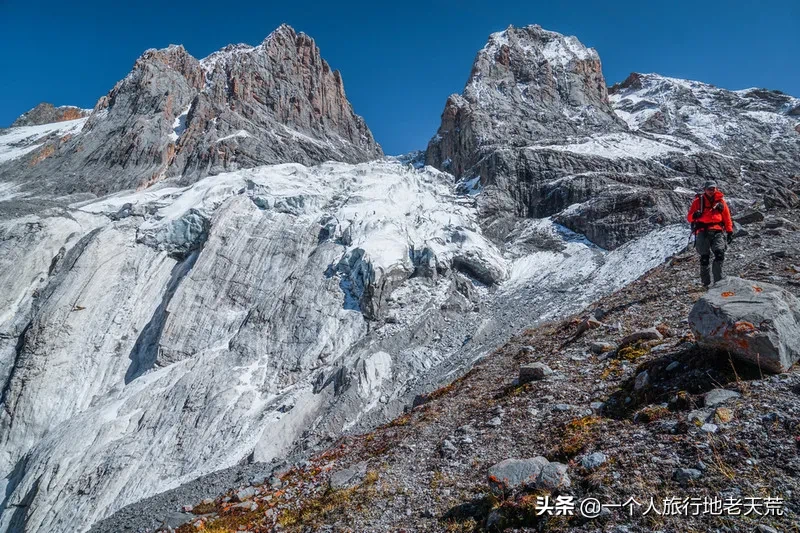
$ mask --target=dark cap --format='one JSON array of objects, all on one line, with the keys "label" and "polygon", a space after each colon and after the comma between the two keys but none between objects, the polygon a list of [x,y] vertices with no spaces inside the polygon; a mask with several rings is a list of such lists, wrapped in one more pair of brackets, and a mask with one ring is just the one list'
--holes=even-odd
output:
[{"label": "dark cap", "polygon": [[717,184],[716,181],[711,180],[707,180],[704,184],[704,189],[715,188],[717,188]]}]

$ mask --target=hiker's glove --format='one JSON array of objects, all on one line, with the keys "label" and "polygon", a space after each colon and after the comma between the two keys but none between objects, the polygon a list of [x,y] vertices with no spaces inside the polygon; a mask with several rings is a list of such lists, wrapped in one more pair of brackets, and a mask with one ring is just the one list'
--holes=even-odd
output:
[{"label": "hiker's glove", "polygon": [[724,207],[722,203],[717,203],[714,207],[713,209],[717,211],[722,212],[724,209]]},{"label": "hiker's glove", "polygon": [[734,238],[733,233],[727,233],[726,239],[728,244],[731,244]]},{"label": "hiker's glove", "polygon": [[699,210],[698,210],[693,213],[693,220],[697,220],[698,219],[702,216],[702,212]]}]

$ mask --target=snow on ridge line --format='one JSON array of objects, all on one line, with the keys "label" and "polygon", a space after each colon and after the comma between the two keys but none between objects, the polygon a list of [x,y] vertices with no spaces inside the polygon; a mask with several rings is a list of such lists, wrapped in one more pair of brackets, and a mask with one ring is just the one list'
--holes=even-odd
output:
[{"label": "snow on ridge line", "polygon": [[83,117],[78,119],[33,126],[22,126],[10,128],[0,132],[0,163],[16,159],[40,147],[47,136],[54,135],[62,136],[80,132],[89,117]]}]

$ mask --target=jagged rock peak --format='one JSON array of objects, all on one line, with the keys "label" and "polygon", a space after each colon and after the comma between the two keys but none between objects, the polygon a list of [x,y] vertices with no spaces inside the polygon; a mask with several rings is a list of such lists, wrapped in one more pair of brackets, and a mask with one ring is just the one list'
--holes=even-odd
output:
[{"label": "jagged rock peak", "polygon": [[491,34],[487,43],[479,54],[486,54],[493,57],[502,52],[503,47],[519,49],[529,56],[536,55],[540,56],[549,62],[565,65],[572,61],[599,61],[599,56],[594,48],[588,48],[580,42],[576,36],[565,36],[559,33],[546,30],[538,25],[530,25],[519,28],[510,25],[506,30]]},{"label": "jagged rock peak", "polygon": [[11,127],[33,126],[78,119],[88,116],[92,110],[83,109],[73,106],[63,106],[55,107],[53,104],[42,102],[32,109],[24,113],[11,124]]},{"label": "jagged rock peak", "polygon": [[[356,115],[346,96],[341,75],[323,60],[313,39],[283,24],[256,47],[243,44],[229,45],[199,61],[179,45],[147,50],[137,59],[130,73],[99,101],[81,133],[61,143],[53,143],[10,164],[17,167],[6,174],[31,186],[53,186],[72,192],[108,193],[124,189],[148,187],[167,178],[179,178],[185,185],[208,175],[269,164],[296,162],[311,165],[326,161],[359,162],[380,158],[383,154],[362,117]],[[70,177],[51,184],[54,175]]]},{"label": "jagged rock peak", "polygon": [[521,28],[511,26],[502,32],[493,33],[477,55],[468,81],[462,95],[453,95],[448,100],[443,113],[441,127],[428,146],[426,162],[459,177],[465,174],[475,175],[481,173],[472,167],[500,146],[522,147],[543,142],[560,143],[573,136],[580,136],[598,132],[623,131],[627,129],[611,107],[599,56],[595,50],[585,47],[577,38],[542,29],[538,24]]}]

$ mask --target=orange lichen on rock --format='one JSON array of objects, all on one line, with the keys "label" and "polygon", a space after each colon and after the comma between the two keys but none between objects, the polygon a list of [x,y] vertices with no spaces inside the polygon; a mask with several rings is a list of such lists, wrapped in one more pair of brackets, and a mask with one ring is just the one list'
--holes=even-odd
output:
[{"label": "orange lichen on rock", "polygon": [[724,298],[727,298],[735,295],[735,293],[733,292],[724,292],[720,295]]},{"label": "orange lichen on rock", "polygon": [[744,321],[739,321],[734,324],[733,330],[737,333],[750,333],[756,330],[756,327],[752,323]]},{"label": "orange lichen on rock", "polygon": [[760,293],[764,290],[762,288],[757,286],[753,285],[753,289],[756,293]]}]

